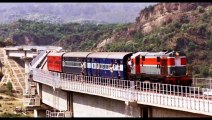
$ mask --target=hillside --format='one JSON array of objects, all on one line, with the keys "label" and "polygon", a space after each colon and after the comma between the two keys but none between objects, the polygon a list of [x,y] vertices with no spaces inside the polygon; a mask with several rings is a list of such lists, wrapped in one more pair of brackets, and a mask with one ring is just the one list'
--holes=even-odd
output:
[{"label": "hillside", "polygon": [[99,42],[103,39],[104,39],[113,34],[117,31],[122,31],[129,24],[100,24],[98,25],[89,23],[81,24],[77,23],[55,24],[39,22],[30,21],[26,20],[18,20],[18,21],[8,24],[0,25],[0,44],[1,46],[10,45],[57,45],[61,46],[65,49],[73,51],[90,51],[94,50]]},{"label": "hillside", "polygon": [[[165,49],[176,50],[180,50],[186,53],[188,57],[188,62],[193,68],[193,72],[194,76],[203,77],[212,76],[212,46],[212,20],[212,3],[161,3],[154,6],[149,6],[142,10],[139,15],[136,19],[136,22],[131,25],[124,31],[119,32],[119,34],[114,34],[97,45],[98,46],[98,50],[103,51],[157,51]],[[110,40],[109,44],[102,45],[107,39],[111,39]]]}]

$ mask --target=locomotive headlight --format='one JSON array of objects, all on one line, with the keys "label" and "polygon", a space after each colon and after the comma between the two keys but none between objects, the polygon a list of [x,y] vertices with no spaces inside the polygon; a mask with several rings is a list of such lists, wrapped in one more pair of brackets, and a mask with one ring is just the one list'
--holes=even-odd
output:
[{"label": "locomotive headlight", "polygon": [[177,51],[175,54],[178,58],[179,54]]}]

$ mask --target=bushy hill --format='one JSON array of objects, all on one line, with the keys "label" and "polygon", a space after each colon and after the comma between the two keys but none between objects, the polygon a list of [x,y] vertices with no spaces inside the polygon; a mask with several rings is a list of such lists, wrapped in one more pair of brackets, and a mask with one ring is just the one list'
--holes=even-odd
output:
[{"label": "bushy hill", "polygon": [[117,31],[120,31],[128,25],[129,24],[97,24],[99,25],[88,23],[82,24],[76,23],[56,24],[40,22],[36,22],[27,20],[22,20],[22,19],[17,21],[10,24],[5,24],[0,26],[0,40],[1,46],[10,45],[57,45],[61,46],[65,49],[67,49],[73,51],[90,51],[95,49],[100,41],[110,36]]},{"label": "bushy hill", "polygon": [[212,76],[212,40],[212,3],[161,3],[156,5],[147,7],[141,11],[139,15],[136,19],[136,22],[131,25],[126,29],[124,31],[120,31],[119,34],[114,34],[106,39],[110,39],[110,43],[102,45],[100,45],[106,41],[104,39],[98,46],[100,51],[141,51],[159,51],[165,49],[176,50],[180,50],[186,53],[188,58],[188,62],[193,68],[193,72],[195,76],[203,77]]}]

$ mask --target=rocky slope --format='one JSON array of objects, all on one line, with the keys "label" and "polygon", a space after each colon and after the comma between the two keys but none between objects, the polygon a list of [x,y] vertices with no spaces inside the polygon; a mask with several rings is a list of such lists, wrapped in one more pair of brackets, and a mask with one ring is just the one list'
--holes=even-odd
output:
[{"label": "rocky slope", "polygon": [[[196,11],[198,7],[201,8],[205,8],[206,12],[212,4],[212,3],[158,3],[160,4],[155,4],[157,5],[147,7],[140,11],[139,16],[135,18],[135,23],[134,23],[130,26],[129,26],[127,30],[123,31],[119,35],[115,34],[110,38],[106,38],[109,39],[111,40],[109,41],[116,41],[117,39],[118,38],[124,40],[122,39],[132,40],[133,33],[138,32],[139,32],[144,35],[146,35],[150,34],[156,29],[160,27],[164,27],[166,24],[167,26],[176,21],[179,22],[183,23],[187,23],[194,24],[192,23],[198,24],[199,20],[200,22],[200,17],[204,14],[198,13],[194,13],[195,9]],[[125,36],[127,37],[122,37]],[[102,45],[97,45],[100,46]]]},{"label": "rocky slope", "polygon": [[[140,50],[145,51],[159,51],[165,49],[176,50],[180,50],[186,53],[188,57],[188,62],[193,68],[194,74],[197,76],[212,76],[212,46],[212,9],[212,3],[159,3],[159,4],[152,6],[147,7],[140,12],[139,16],[135,19],[135,23],[132,24],[126,29],[110,36],[98,44],[98,51],[136,51]],[[109,40],[108,44],[105,43]]]}]

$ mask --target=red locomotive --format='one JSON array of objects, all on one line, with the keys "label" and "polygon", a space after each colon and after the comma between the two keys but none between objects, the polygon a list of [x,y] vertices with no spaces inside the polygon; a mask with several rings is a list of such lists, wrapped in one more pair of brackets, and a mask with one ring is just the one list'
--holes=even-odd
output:
[{"label": "red locomotive", "polygon": [[187,69],[186,68],[187,61],[186,63],[186,55],[181,52],[172,51],[170,52],[166,51],[168,52],[138,52],[132,55],[131,58],[131,75],[133,79],[147,80],[152,81],[164,83],[169,84],[182,85],[191,86],[192,82],[192,78],[190,74],[189,76]]}]

